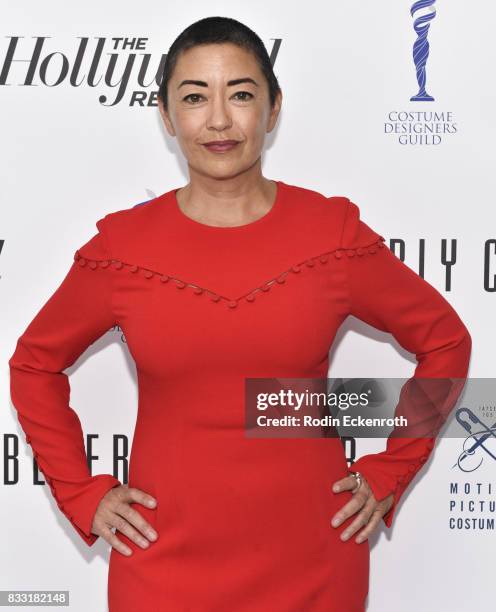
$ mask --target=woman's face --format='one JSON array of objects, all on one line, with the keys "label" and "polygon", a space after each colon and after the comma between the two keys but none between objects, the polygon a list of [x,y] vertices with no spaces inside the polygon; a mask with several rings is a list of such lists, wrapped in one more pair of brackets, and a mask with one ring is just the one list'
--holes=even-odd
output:
[{"label": "woman's face", "polygon": [[[278,94],[274,108],[270,106],[268,84],[254,56],[249,52],[230,43],[197,46],[181,53],[168,86],[168,112],[164,109],[159,99],[159,108],[167,130],[171,136],[176,136],[180,147],[188,162],[190,168],[201,174],[214,177],[234,176],[253,166],[260,158],[266,134],[274,128],[281,105],[282,96]],[[204,144],[216,140],[235,140],[239,143],[229,150],[221,152],[209,150]],[[229,83],[240,78],[243,82]]]}]

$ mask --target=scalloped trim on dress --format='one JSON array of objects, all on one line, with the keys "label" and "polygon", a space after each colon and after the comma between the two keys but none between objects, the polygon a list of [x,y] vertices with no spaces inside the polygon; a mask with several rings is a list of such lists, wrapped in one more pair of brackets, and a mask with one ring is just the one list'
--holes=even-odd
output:
[{"label": "scalloped trim on dress", "polygon": [[345,255],[349,257],[362,256],[367,253],[372,254],[376,253],[378,248],[384,248],[385,238],[379,234],[378,238],[368,245],[352,249],[340,247],[309,258],[297,263],[270,280],[242,295],[236,298],[225,296],[201,286],[170,275],[116,259],[105,259],[101,260],[84,257],[77,249],[73,258],[81,266],[86,266],[93,271],[99,267],[104,268],[111,266],[116,270],[127,268],[129,272],[137,274],[140,270],[145,278],[150,279],[157,276],[162,283],[174,284],[177,289],[190,288],[195,295],[207,294],[213,302],[224,302],[230,308],[235,309],[242,300],[250,303],[255,301],[257,293],[269,291],[273,285],[285,283],[287,277],[300,272],[306,267],[311,269],[318,263],[323,264],[327,263],[329,256],[333,254],[336,259],[340,259]]},{"label": "scalloped trim on dress", "polygon": [[31,446],[34,457],[38,466],[51,490],[52,495],[56,502],[58,507],[70,521],[80,533],[84,533],[76,522],[72,514],[69,513],[67,509],[61,501],[58,494],[58,491],[55,486],[52,478],[47,475],[47,470],[43,458],[41,458],[39,454],[32,444],[31,437],[27,435],[25,436],[26,442]]}]

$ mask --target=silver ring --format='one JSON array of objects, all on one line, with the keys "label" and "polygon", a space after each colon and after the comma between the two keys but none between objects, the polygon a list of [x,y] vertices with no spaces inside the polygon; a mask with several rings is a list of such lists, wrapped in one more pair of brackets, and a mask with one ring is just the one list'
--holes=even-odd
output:
[{"label": "silver ring", "polygon": [[359,489],[362,483],[362,480],[361,473],[357,471],[350,471],[350,474],[354,476],[357,482],[357,486],[350,492],[355,493]]}]

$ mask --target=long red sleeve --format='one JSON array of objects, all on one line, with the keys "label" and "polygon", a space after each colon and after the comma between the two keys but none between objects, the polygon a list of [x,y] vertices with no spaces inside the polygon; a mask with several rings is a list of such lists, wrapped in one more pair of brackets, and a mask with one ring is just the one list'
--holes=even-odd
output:
[{"label": "long red sleeve", "polygon": [[[73,262],[65,278],[18,339],[15,351],[9,361],[11,398],[17,413],[18,419],[26,435],[26,440],[31,446],[38,465],[49,485],[59,507],[85,542],[91,547],[99,536],[91,533],[93,518],[99,502],[108,490],[122,483],[110,474],[91,475],[88,466],[81,423],[76,413],[70,406],[70,387],[68,377],[63,371],[74,363],[84,350],[114,325],[111,297],[111,273],[108,267],[97,267],[91,271],[83,270],[80,264],[86,261],[83,257]],[[96,259],[110,258],[102,234],[98,233],[79,249],[80,253]],[[101,229],[101,219],[96,226]]]},{"label": "long red sleeve", "polygon": [[[471,351],[471,336],[456,312],[446,299],[431,285],[410,268],[382,243],[383,238],[361,220],[358,206],[350,201],[341,243],[346,268],[349,288],[349,313],[377,329],[391,333],[402,347],[416,356],[417,362],[413,378],[448,378],[455,377],[462,380],[461,390],[468,371]],[[353,463],[349,470],[362,472],[367,480],[376,499],[380,500],[394,493],[394,504],[383,518],[385,525],[390,527],[399,501],[410,482],[428,458],[434,446],[436,436],[409,438],[401,438],[390,435],[387,441],[386,450],[382,452],[363,456]],[[361,245],[373,245],[354,251],[354,256],[346,257],[346,251]]]}]

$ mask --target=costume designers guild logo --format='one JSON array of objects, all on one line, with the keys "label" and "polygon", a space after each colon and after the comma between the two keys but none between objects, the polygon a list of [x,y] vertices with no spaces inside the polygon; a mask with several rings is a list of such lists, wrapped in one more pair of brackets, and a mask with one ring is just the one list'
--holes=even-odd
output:
[{"label": "costume designers guild logo", "polygon": [[462,449],[453,468],[457,467],[463,472],[472,472],[480,468],[482,464],[488,461],[494,468],[496,460],[496,407],[492,406],[484,406],[480,408],[481,416],[487,418],[491,418],[493,424],[489,426],[472,410],[467,407],[462,407],[456,410],[455,416],[456,420],[468,435],[463,441]]},{"label": "costume designers guild logo", "polygon": [[[394,110],[389,112],[385,127],[385,134],[393,134],[397,136],[399,144],[408,145],[440,145],[445,134],[453,134],[457,132],[457,127],[453,119],[453,113],[449,111],[424,110],[422,107],[408,110]],[[410,97],[411,102],[419,103],[434,102],[435,98],[429,93],[430,87],[427,76],[427,67],[430,50],[429,39],[430,26],[436,15],[435,0],[418,0],[411,6],[410,13],[413,20],[413,28],[416,34],[416,38],[413,44],[413,60],[418,90],[416,94]]]},{"label": "costume designers guild logo", "polygon": [[[6,36],[9,41],[6,50],[0,49],[0,86],[44,86],[48,88],[55,88],[63,84],[76,88],[81,87],[93,88],[99,93],[98,100],[102,106],[113,107],[123,101],[129,106],[146,107],[157,106],[157,96],[167,54],[158,54],[146,53],[149,39],[145,37],[94,37],[95,45],[89,37],[76,37],[79,41],[69,53],[51,49],[51,36]],[[273,39],[273,46],[270,58],[274,64],[282,39]],[[109,101],[109,93],[114,97]]]},{"label": "costume designers guild logo", "polygon": [[452,466],[464,479],[452,479],[449,486],[449,528],[455,530],[494,531],[495,525],[494,517],[496,510],[495,489],[491,480],[484,481],[484,477],[471,478],[471,474],[483,466],[494,470],[496,459],[496,406],[490,405],[479,406],[478,414],[473,410],[467,407],[461,407],[456,410],[455,415],[456,421],[468,435],[462,440],[462,447],[456,461]]}]

